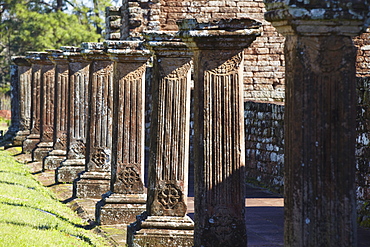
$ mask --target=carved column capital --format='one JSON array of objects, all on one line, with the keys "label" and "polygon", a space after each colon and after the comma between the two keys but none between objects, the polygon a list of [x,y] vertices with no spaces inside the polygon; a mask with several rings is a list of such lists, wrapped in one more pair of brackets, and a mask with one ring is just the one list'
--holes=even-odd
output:
[{"label": "carved column capital", "polygon": [[314,0],[303,1],[295,0],[288,1],[264,0],[267,12],[265,14],[265,19],[271,22],[278,32],[286,36],[291,35],[316,36],[333,35],[356,36],[363,32],[370,23],[369,6],[369,1],[353,1],[349,2],[344,0],[336,1],[330,0],[328,1]]},{"label": "carved column capital", "polygon": [[188,48],[184,42],[177,36],[177,32],[173,31],[148,31],[143,34],[146,39],[145,45],[153,52],[155,56],[160,57],[172,58],[187,57],[192,57],[193,53]]},{"label": "carved column capital", "polygon": [[186,19],[178,21],[179,30],[178,35],[185,42],[189,48],[195,50],[199,49],[204,50],[214,50],[218,49],[229,50],[241,50],[249,46],[254,41],[257,36],[260,36],[261,32],[260,28],[262,24],[254,20],[245,18],[246,19],[237,19],[225,20],[227,19],[214,20],[208,23],[203,23],[199,22],[195,19]]},{"label": "carved column capital", "polygon": [[107,53],[112,60],[116,62],[136,62],[140,63],[143,62],[145,63],[149,58],[151,56],[150,51],[145,48],[142,41],[105,41],[104,44],[107,50]]},{"label": "carved column capital", "polygon": [[12,62],[19,66],[31,66],[31,63],[27,60],[25,56],[16,56],[12,57]]}]

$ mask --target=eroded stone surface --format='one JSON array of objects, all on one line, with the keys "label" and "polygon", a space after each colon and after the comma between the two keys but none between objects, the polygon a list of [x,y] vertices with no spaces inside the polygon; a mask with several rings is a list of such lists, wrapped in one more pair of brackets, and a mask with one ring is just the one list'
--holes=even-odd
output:
[{"label": "eroded stone surface", "polygon": [[[27,137],[22,146],[23,152],[30,153],[35,149],[37,144],[41,141],[41,126],[42,110],[41,112],[42,105],[41,98],[43,85],[52,86],[50,80],[54,80],[52,76],[54,67],[50,60],[47,57],[47,52],[28,52],[26,57],[28,61],[32,64],[32,74],[31,93],[32,91],[31,100],[31,128],[30,133]],[[48,117],[48,121],[50,121],[50,114]],[[44,79],[47,83],[43,83]],[[48,132],[50,137],[50,130],[49,132]],[[37,158],[39,161],[40,157]],[[42,101],[45,102],[45,100]]]},{"label": "eroded stone surface", "polygon": [[346,1],[307,1],[298,3],[297,1],[265,1],[268,12],[264,15],[279,31],[286,36],[285,49],[286,74],[285,137],[285,205],[286,209],[285,222],[285,246],[357,246],[355,203],[355,155],[356,99],[355,62],[356,50],[350,38],[359,34],[364,27],[370,5],[365,1],[354,2],[350,4]]},{"label": "eroded stone surface", "polygon": [[54,105],[55,115],[54,122],[53,145],[53,149],[48,154],[43,161],[43,169],[48,170],[55,170],[66,157],[67,141],[68,139],[67,134],[69,106],[68,95],[70,94],[69,87],[69,71],[68,60],[63,56],[63,52],[60,50],[51,50],[49,57],[55,65],[55,70],[56,76]]},{"label": "eroded stone surface", "polygon": [[146,64],[150,56],[150,52],[142,47],[142,42],[128,41],[122,41],[118,42],[106,42],[108,49],[108,53],[115,62],[114,67],[114,109],[113,132],[112,171],[111,190],[112,194],[105,196],[99,205],[97,205],[97,221],[101,224],[126,224],[135,221],[135,217],[145,211],[146,197],[144,185],[144,114],[145,76]]},{"label": "eroded stone surface", "polygon": [[[15,78],[17,85],[13,85],[13,90],[17,90],[18,97],[13,96],[12,107],[18,108],[18,124],[16,122],[14,125],[14,130],[13,127],[13,119],[12,124],[9,128],[10,133],[13,138],[12,141],[12,145],[17,146],[21,146],[27,135],[29,135],[31,126],[30,127],[31,119],[30,120],[31,112],[31,84],[32,76],[31,64],[23,57],[15,57],[11,59],[17,66],[17,77]],[[12,118],[14,114],[12,112]]]},{"label": "eroded stone surface", "polygon": [[67,134],[67,151],[66,160],[63,161],[56,171],[56,182],[73,182],[73,180],[77,178],[79,173],[85,170],[86,143],[87,133],[88,107],[89,101],[88,92],[90,73],[90,62],[80,53],[80,49],[76,47],[62,47],[64,54],[68,59],[69,63],[69,89],[70,93],[68,94],[69,110],[67,116],[68,121]]},{"label": "eroded stone surface", "polygon": [[87,129],[86,169],[79,179],[76,183],[76,192],[78,197],[84,197],[101,198],[101,195],[109,191],[111,174],[112,144],[113,98],[113,61],[100,49],[104,46],[100,43],[84,43],[83,46],[86,49],[82,51],[87,55],[87,59],[91,60],[90,75],[89,106],[89,119]]},{"label": "eroded stone surface", "polygon": [[138,217],[137,221],[131,225],[128,234],[128,242],[129,246],[182,246],[193,246],[193,221],[185,215],[187,207],[188,165],[190,108],[190,86],[191,58],[192,54],[180,40],[175,38],[173,33],[152,32],[147,34],[150,40],[147,46],[154,54],[154,66],[155,74],[152,83],[152,96],[153,108],[151,120],[151,138],[150,151],[147,211],[142,216],[148,213],[149,217]]},{"label": "eroded stone surface", "polygon": [[[195,197],[195,217],[194,246],[247,246],[247,236],[245,224],[244,205],[244,180],[245,176],[244,167],[245,150],[244,146],[243,103],[243,83],[242,78],[243,48],[248,47],[259,34],[258,23],[252,20],[244,20],[220,21],[209,23],[199,23],[194,20],[186,20],[179,22],[180,34],[185,42],[194,52],[194,129]],[[242,29],[247,22],[250,29]]]}]

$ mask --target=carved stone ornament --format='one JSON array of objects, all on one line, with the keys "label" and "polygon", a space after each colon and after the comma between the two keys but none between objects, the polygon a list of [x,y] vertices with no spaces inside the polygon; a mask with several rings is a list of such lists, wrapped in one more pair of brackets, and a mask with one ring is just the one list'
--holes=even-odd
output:
[{"label": "carved stone ornament", "polygon": [[242,60],[242,53],[238,53],[238,54],[234,56],[230,59],[225,62],[216,68],[208,71],[206,72],[211,73],[218,75],[226,75],[235,73],[241,64]]},{"label": "carved stone ornament", "polygon": [[92,155],[92,161],[99,167],[105,167],[106,165],[109,161],[109,155],[105,152],[103,148],[99,148],[95,150],[95,151]]},{"label": "carved stone ornament", "polygon": [[62,147],[66,147],[67,145],[67,138],[68,138],[66,133],[62,133],[57,140],[57,141]]},{"label": "carved stone ornament", "polygon": [[51,140],[53,137],[53,127],[49,126],[47,127],[46,127],[43,134],[46,138],[47,139]]},{"label": "carved stone ornament", "polygon": [[115,190],[120,193],[132,193],[134,194],[139,193],[143,193],[143,187],[144,189],[143,183],[141,179],[140,174],[136,165],[119,163],[118,166],[119,168],[117,172],[117,184],[115,184]]},{"label": "carved stone ornament", "polygon": [[189,62],[187,63],[173,71],[169,74],[167,76],[164,72],[164,70],[160,70],[161,78],[163,78],[165,80],[170,80],[183,78],[187,76],[188,72],[192,65],[192,62]]},{"label": "carved stone ornament", "polygon": [[158,192],[158,200],[161,205],[166,209],[172,209],[180,202],[182,202],[182,193],[180,189],[178,188],[173,184],[166,184],[165,186],[161,188]]},{"label": "carved stone ornament", "polygon": [[86,154],[86,147],[83,141],[81,140],[77,140],[76,143],[73,144],[71,148],[72,151],[76,154],[81,156],[85,156]]}]

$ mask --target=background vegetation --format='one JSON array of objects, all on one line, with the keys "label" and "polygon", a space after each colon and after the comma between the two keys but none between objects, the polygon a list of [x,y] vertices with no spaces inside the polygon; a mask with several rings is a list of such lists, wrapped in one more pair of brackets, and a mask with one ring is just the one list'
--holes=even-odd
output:
[{"label": "background vegetation", "polygon": [[115,5],[122,0],[0,0],[0,88],[6,88],[5,91],[9,90],[9,86],[10,81],[9,70],[12,56],[17,55],[24,55],[26,51],[42,51],[46,49],[57,49],[61,46],[78,46],[83,42],[97,42],[102,38],[101,33],[104,26],[104,15],[106,6]]}]

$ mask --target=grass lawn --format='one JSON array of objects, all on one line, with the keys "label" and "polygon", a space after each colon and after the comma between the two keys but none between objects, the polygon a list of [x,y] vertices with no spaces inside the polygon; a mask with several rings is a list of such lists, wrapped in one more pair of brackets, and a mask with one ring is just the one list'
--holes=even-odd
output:
[{"label": "grass lawn", "polygon": [[18,162],[6,151],[0,149],[0,246],[106,246],[110,246],[105,239],[91,231],[83,229],[86,223],[74,212],[64,204],[60,203],[52,193],[33,178],[26,166]]}]

